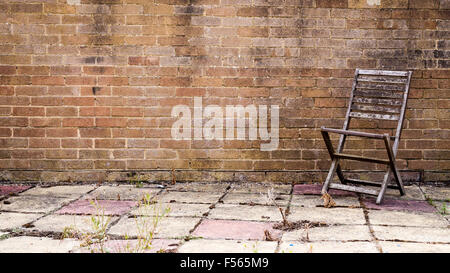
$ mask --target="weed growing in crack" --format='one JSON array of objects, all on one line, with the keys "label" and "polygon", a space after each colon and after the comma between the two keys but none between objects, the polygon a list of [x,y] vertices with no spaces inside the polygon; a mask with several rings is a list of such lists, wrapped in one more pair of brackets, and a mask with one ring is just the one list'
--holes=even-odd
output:
[{"label": "weed growing in crack", "polygon": [[88,248],[90,252],[98,252],[103,253],[107,252],[105,248],[105,244],[108,239],[107,234],[107,228],[111,221],[111,217],[106,215],[104,207],[100,205],[96,199],[90,201],[91,205],[95,208],[95,214],[89,217],[89,222],[91,229],[88,231],[83,232],[78,229],[73,225],[65,227],[62,233],[62,239],[67,238],[76,238],[81,240],[80,246]]},{"label": "weed growing in crack", "polygon": [[163,208],[161,204],[156,202],[150,195],[151,194],[147,194],[139,201],[137,215],[153,215],[151,216],[134,217],[135,221],[137,233],[137,243],[134,248],[132,252],[143,252],[151,249],[153,238],[162,219],[168,215],[170,211],[170,207]]},{"label": "weed growing in crack", "polygon": [[145,180],[141,178],[141,175],[136,174],[130,178],[130,182],[133,186],[134,184],[136,188],[142,188],[144,184]]},{"label": "weed growing in crack", "polygon": [[442,202],[442,207],[440,208],[440,212],[443,216],[444,215],[448,214],[447,206],[445,202],[443,204]]},{"label": "weed growing in crack", "polygon": [[268,189],[268,190],[266,195],[261,194],[261,196],[264,201],[266,205],[271,205],[271,204],[275,205],[278,209],[282,217],[283,225],[289,226],[289,222],[286,217],[288,209],[284,210],[277,204],[276,199],[277,199],[273,188]]},{"label": "weed growing in crack", "polygon": [[80,247],[87,247],[90,252],[95,253],[123,252],[130,253],[137,253],[144,252],[152,248],[152,242],[158,226],[161,221],[170,211],[169,207],[162,209],[161,204],[158,204],[148,193],[138,202],[137,211],[137,215],[150,215],[148,216],[135,216],[136,240],[129,240],[130,236],[124,235],[126,243],[118,243],[113,246],[107,244],[110,239],[107,233],[107,229],[111,222],[111,217],[106,215],[103,207],[99,205],[96,200],[90,202],[96,208],[96,213],[90,217],[89,222],[91,229],[90,231],[81,231],[73,225],[65,227],[62,234],[62,239],[67,238],[75,238],[81,240]]},{"label": "weed growing in crack", "polygon": [[2,234],[4,235],[0,235],[0,241],[3,240],[10,238],[10,234]]}]

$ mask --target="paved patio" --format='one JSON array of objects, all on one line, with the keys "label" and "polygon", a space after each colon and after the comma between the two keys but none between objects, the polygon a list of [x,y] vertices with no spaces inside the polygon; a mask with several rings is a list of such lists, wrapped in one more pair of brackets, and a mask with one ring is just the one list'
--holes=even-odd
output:
[{"label": "paved patio", "polygon": [[[324,208],[320,193],[320,185],[301,184],[297,185],[252,183],[246,184],[223,183],[219,184],[193,183],[178,183],[174,185],[145,184],[141,187],[121,184],[54,186],[48,187],[6,184],[0,185],[0,252],[89,252],[96,251],[119,252],[143,251],[148,252],[257,252],[261,253],[348,252],[450,252],[450,236],[448,207],[450,196],[450,188],[443,187],[415,185],[406,186],[406,195],[400,198],[395,191],[389,189],[382,205],[376,205],[374,198],[340,191],[330,191],[337,206]],[[86,244],[86,236],[100,230],[104,243]],[[279,224],[283,221],[279,207],[285,212],[289,226]],[[151,197],[152,201],[142,206],[143,196]],[[142,248],[142,241],[152,244],[150,248]],[[148,237],[149,230],[155,232],[151,242]],[[269,190],[273,198],[267,198]],[[165,216],[165,208],[171,208]]]}]

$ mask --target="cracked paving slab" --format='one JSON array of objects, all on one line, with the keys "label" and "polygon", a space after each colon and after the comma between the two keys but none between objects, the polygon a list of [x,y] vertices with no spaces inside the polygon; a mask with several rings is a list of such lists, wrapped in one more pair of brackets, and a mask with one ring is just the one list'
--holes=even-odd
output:
[{"label": "cracked paving slab", "polygon": [[209,204],[216,203],[223,194],[222,193],[200,192],[178,192],[173,191],[169,192],[164,192],[155,199],[159,202],[166,203],[175,203],[173,202],[182,203],[204,203]]},{"label": "cracked paving slab", "polygon": [[428,186],[420,186],[420,187],[423,191],[426,197],[430,198],[433,200],[447,201],[450,200],[450,187],[446,187]]},{"label": "cracked paving slab", "polygon": [[406,226],[427,227],[447,227],[449,223],[439,215],[435,213],[420,213],[406,212],[396,211],[374,210],[369,210],[368,214],[370,223],[373,225]]},{"label": "cracked paving slab", "polygon": [[38,214],[30,213],[32,214],[19,213],[5,212],[1,212],[0,215],[0,229],[4,230],[7,229],[13,229],[18,228],[25,224],[29,223],[43,216],[45,214]]},{"label": "cracked paving slab", "polygon": [[161,189],[155,188],[138,188],[134,186],[126,185],[120,185],[116,186],[101,186],[83,198],[88,199],[92,199],[115,200],[128,200],[139,201],[148,194],[148,195],[152,197],[162,190]]},{"label": "cracked paving slab", "polygon": [[226,240],[214,239],[196,239],[185,242],[178,250],[179,253],[274,253],[277,246],[277,242],[257,241]]},{"label": "cracked paving slab", "polygon": [[[307,233],[310,241],[371,241],[371,235],[368,226],[364,225],[343,225],[341,226],[337,226],[319,227],[309,228]],[[282,237],[282,241],[301,241],[301,239],[306,237],[306,229],[297,229],[299,230],[289,231],[284,233]]]},{"label": "cracked paving slab", "polygon": [[394,210],[403,211],[420,212],[431,213],[436,212],[435,208],[429,204],[425,201],[415,200],[410,200],[388,199],[384,199],[382,203],[378,205],[375,198],[363,198],[363,202],[367,208],[371,209],[386,210]]},{"label": "cracked paving slab", "polygon": [[[321,197],[322,196],[312,195],[293,195],[291,201],[290,205],[292,206],[309,207],[309,208],[314,207],[323,207],[324,201]],[[347,196],[335,196],[337,197],[333,197],[333,199],[338,207],[348,207],[357,208],[361,206],[357,197]]]},{"label": "cracked paving slab", "polygon": [[68,205],[63,207],[54,213],[59,214],[73,214],[96,215],[121,215],[130,211],[138,203],[134,201],[127,201],[105,200],[78,200],[73,202]]},{"label": "cracked paving slab", "polygon": [[441,253],[450,253],[450,244],[438,244],[416,243],[400,242],[378,241],[384,253]]},{"label": "cracked paving slab", "polygon": [[[94,230],[91,216],[79,215],[48,215],[38,220],[33,223],[33,227],[30,227],[29,230],[35,230],[49,232],[64,232],[65,229],[70,228],[74,229],[79,232],[93,232]],[[110,223],[117,219],[117,217],[99,217],[94,219],[101,221],[106,224],[109,218]]]},{"label": "cracked paving slab", "polygon": [[131,213],[132,215],[149,216],[153,216],[160,215],[168,209],[169,209],[167,216],[173,216],[196,217],[202,217],[209,210],[210,204],[200,204],[178,203],[158,203],[147,207],[139,207],[132,210]]},{"label": "cracked paving slab", "polygon": [[404,186],[405,190],[405,195],[401,196],[399,190],[390,188],[386,189],[385,196],[384,195],[385,200],[388,199],[410,200],[425,200],[425,197],[418,185],[412,185],[408,186]]},{"label": "cracked paving slab", "polygon": [[[249,205],[253,204],[264,205],[273,205],[273,203],[272,203],[268,200],[267,195],[250,193],[228,193],[224,198],[222,201],[226,204],[245,204]],[[275,201],[278,205],[285,206],[288,204],[289,200],[289,195],[276,195],[275,197]]]},{"label": "cracked paving slab", "polygon": [[192,234],[194,236],[198,236],[203,238],[222,239],[232,239],[255,240],[263,240],[265,237],[265,232],[267,231],[273,239],[277,239],[280,235],[281,231],[272,229],[273,223],[263,222],[240,221],[226,220],[216,220],[204,219],[201,223],[194,231]]},{"label": "cracked paving slab", "polygon": [[94,189],[96,187],[93,185],[75,185],[71,186],[63,186],[41,187],[35,187],[26,191],[21,194],[21,196],[27,196],[31,195],[34,196],[57,197],[75,197],[77,198],[84,194],[85,194]]},{"label": "cracked paving slab", "polygon": [[395,227],[391,226],[387,227],[383,226],[372,226],[375,237],[380,240],[396,240],[418,242],[433,242],[450,243],[450,229],[446,228],[437,228],[415,227]]},{"label": "cracked paving slab", "polygon": [[290,194],[292,186],[289,184],[274,184],[254,183],[235,183],[231,185],[230,193],[248,193],[267,194],[268,190],[273,189],[274,193],[279,194]]},{"label": "cracked paving slab", "polygon": [[294,207],[290,207],[290,213],[287,217],[289,221],[296,221],[305,220],[323,222],[329,224],[359,225],[362,225],[366,223],[363,211],[362,209],[354,208],[314,208]]},{"label": "cracked paving slab", "polygon": [[376,247],[374,242],[335,242],[331,241],[325,242],[310,242],[306,243],[299,241],[288,241],[286,242],[282,242],[280,246],[280,253],[380,253]]},{"label": "cracked paving slab", "polygon": [[0,253],[66,253],[73,249],[77,245],[77,241],[71,239],[57,240],[45,237],[19,236],[21,237],[13,237],[0,241]]},{"label": "cracked paving slab", "polygon": [[226,204],[217,204],[214,209],[211,210],[207,218],[212,219],[221,219],[238,220],[261,221],[281,221],[282,219],[280,212],[278,208],[274,206],[261,206],[257,205],[253,206],[242,205]]},{"label": "cracked paving slab", "polygon": [[184,191],[203,192],[209,192],[224,193],[230,184],[231,183],[202,183],[192,182],[190,183],[177,183],[173,185],[168,186],[167,190],[170,191]]},{"label": "cracked paving slab", "polygon": [[47,213],[59,208],[67,204],[75,199],[74,197],[67,197],[63,198],[46,196],[33,196],[29,195],[27,196],[19,196],[11,197],[3,201],[3,204],[1,204],[1,210],[6,211],[20,212],[41,213]]},{"label": "cracked paving slab", "polygon": [[[181,238],[189,235],[189,232],[194,229],[195,225],[200,221],[200,218],[186,217],[166,217],[161,219],[158,225],[155,233],[154,238]],[[109,230],[108,234],[121,236],[136,237],[139,235],[142,236],[138,230],[152,230],[153,222],[153,217],[124,217]]]}]

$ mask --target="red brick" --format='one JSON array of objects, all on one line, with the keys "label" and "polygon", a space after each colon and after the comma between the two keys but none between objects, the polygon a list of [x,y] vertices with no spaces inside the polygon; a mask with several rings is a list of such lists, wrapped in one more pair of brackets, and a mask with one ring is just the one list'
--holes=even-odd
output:
[{"label": "red brick", "polygon": [[94,119],[92,118],[63,118],[62,123],[63,127],[90,127],[94,126]]}]

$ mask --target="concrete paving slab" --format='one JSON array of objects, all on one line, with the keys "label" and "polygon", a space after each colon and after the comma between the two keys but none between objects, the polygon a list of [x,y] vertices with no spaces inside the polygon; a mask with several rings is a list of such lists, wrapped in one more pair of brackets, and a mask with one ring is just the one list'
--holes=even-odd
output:
[{"label": "concrete paving slab", "polygon": [[222,193],[206,192],[178,192],[173,191],[169,192],[164,192],[155,199],[159,202],[166,203],[202,203],[211,204],[217,202],[222,195]]},{"label": "concrete paving slab", "polygon": [[[244,193],[229,193],[223,198],[223,203],[228,204],[241,204],[252,205],[256,204],[263,205],[273,205],[273,203],[269,200],[268,199],[266,194]],[[285,206],[288,204],[289,200],[289,195],[285,195],[279,194],[275,196],[275,202],[279,205]]]},{"label": "concrete paving slab", "polygon": [[[323,207],[324,201],[319,195],[293,195],[292,198],[290,205],[292,206],[309,207]],[[337,207],[348,207],[357,208],[361,206],[357,197],[349,196],[337,196],[332,198],[335,202]]]},{"label": "concrete paving slab", "polygon": [[6,196],[12,194],[16,194],[24,191],[30,188],[31,188],[31,186],[25,185],[0,185],[0,197],[2,196]]},{"label": "concrete paving slab", "polygon": [[283,242],[280,246],[280,253],[378,253],[378,250],[373,242],[331,242],[333,241],[325,242],[316,242],[306,243],[299,241],[289,241]]},{"label": "concrete paving slab", "polygon": [[361,225],[366,223],[364,215],[362,209],[356,208],[312,208],[294,207],[290,207],[290,213],[288,216],[288,221],[296,221],[305,220],[323,222],[329,224]]},{"label": "concrete paving slab", "polygon": [[93,185],[68,185],[67,186],[63,186],[41,187],[35,187],[24,192],[20,195],[26,196],[30,195],[34,196],[65,197],[79,197],[82,195],[87,193],[96,187]]},{"label": "concrete paving slab", "polygon": [[115,200],[129,200],[138,201],[148,194],[152,197],[162,190],[161,189],[155,188],[138,188],[134,186],[128,185],[119,185],[117,186],[101,186],[95,190],[85,197],[85,199],[92,199]]},{"label": "concrete paving slab", "polygon": [[94,244],[88,247],[79,247],[72,251],[72,253],[155,253],[169,251],[174,251],[180,244],[180,240],[172,239],[153,239],[149,248],[144,249],[144,242],[139,243],[139,240],[135,239],[136,240],[109,240],[105,242],[103,252],[101,248],[98,244]]},{"label": "concrete paving slab", "polygon": [[67,253],[77,245],[76,241],[72,239],[57,240],[45,237],[39,237],[22,236],[18,237],[12,237],[4,240],[0,240],[0,253]]},{"label": "concrete paving slab", "polygon": [[[93,227],[91,216],[79,215],[48,215],[34,222],[34,226],[29,229],[34,230],[52,232],[63,232],[69,228],[73,229],[79,232],[91,232],[95,231]],[[112,222],[118,218],[114,217],[104,216],[106,217],[96,217],[95,219],[104,223],[105,223]]]},{"label": "concrete paving slab", "polygon": [[431,213],[436,212],[436,209],[432,206],[426,201],[412,200],[384,199],[380,205],[376,204],[376,198],[368,198],[363,198],[363,202],[367,208],[371,209],[386,210],[391,210],[419,212]]},{"label": "concrete paving slab", "polygon": [[[322,184],[295,184],[293,188],[293,194],[296,195],[322,195],[321,191],[323,186]],[[333,189],[329,189],[328,193],[334,198],[334,197],[341,196],[350,196],[357,197],[357,193]]]},{"label": "concrete paving slab", "polygon": [[224,193],[226,190],[230,185],[230,183],[205,183],[190,182],[186,183],[177,183],[174,185],[169,185],[167,188],[168,191],[184,191],[203,192],[209,192]]},{"label": "concrete paving slab", "polygon": [[370,223],[373,225],[379,225],[402,226],[406,226],[429,227],[445,227],[449,224],[441,216],[435,213],[422,213],[404,212],[396,211],[374,210],[369,210],[368,214]]},{"label": "concrete paving slab", "polygon": [[68,197],[62,198],[45,196],[47,197],[38,196],[34,196],[29,195],[25,196],[18,196],[10,197],[2,202],[1,210],[6,211],[20,212],[41,213],[47,213],[59,208],[65,205],[74,200],[74,197]]},{"label": "concrete paving slab", "polygon": [[196,239],[184,243],[178,250],[179,253],[274,253],[277,246],[277,242],[259,241],[252,241],[230,240],[222,240],[200,239]]},{"label": "concrete paving slab", "polygon": [[417,227],[398,227],[388,226],[390,227],[382,226],[372,226],[375,237],[380,240],[398,240],[402,241],[423,242],[431,242],[450,243],[450,229],[446,228],[439,228]]},{"label": "concrete paving slab", "polygon": [[230,192],[233,193],[248,193],[267,194],[268,190],[273,189],[274,193],[281,194],[290,194],[292,186],[289,184],[264,183],[233,183],[231,186]]},{"label": "concrete paving slab", "polygon": [[389,188],[386,191],[385,195],[385,199],[390,199],[411,200],[425,200],[425,197],[423,193],[420,189],[418,185],[410,185],[408,186],[404,186],[405,190],[405,195],[401,196],[398,190]]},{"label": "concrete paving slab", "polygon": [[158,203],[147,207],[139,207],[132,210],[131,213],[133,215],[150,216],[161,215],[165,210],[169,209],[167,216],[173,216],[196,217],[202,217],[209,210],[210,204],[199,204],[177,203]]},{"label": "concrete paving slab", "polygon": [[69,205],[63,207],[55,213],[59,214],[73,214],[96,215],[121,215],[129,211],[138,204],[134,201],[127,201],[105,200],[85,200],[78,200],[69,204]]},{"label": "concrete paving slab", "polygon": [[222,219],[237,220],[260,221],[281,221],[282,219],[281,215],[277,207],[273,206],[261,206],[257,205],[253,206],[242,205],[228,204],[217,204],[214,209],[211,210],[207,218],[212,219]]},{"label": "concrete paving slab", "polygon": [[446,201],[450,201],[450,187],[444,187],[432,186],[428,185],[426,186],[420,186],[426,197],[430,198],[434,201],[435,200]]},{"label": "concrete paving slab", "polygon": [[282,235],[282,241],[301,241],[304,237],[305,239],[307,234],[310,241],[370,241],[371,237],[370,232],[368,226],[364,225],[341,225],[337,226],[319,227],[309,228],[308,231],[302,229],[286,232]]},{"label": "concrete paving slab", "polygon": [[196,236],[204,238],[219,239],[232,239],[255,240],[264,240],[266,231],[270,233],[270,235],[273,239],[277,239],[280,236],[281,232],[272,228],[273,223],[261,222],[242,221],[224,220],[216,220],[205,219],[201,223],[193,232],[193,236]]},{"label": "concrete paving slab", "polygon": [[378,241],[384,253],[450,253],[450,244],[439,244],[417,243],[396,242],[382,241]]},{"label": "concrete paving slab", "polygon": [[35,220],[44,215],[45,214],[36,214],[32,213],[32,214],[19,213],[5,212],[1,212],[0,215],[0,228],[1,230],[18,228],[25,224],[29,223]]},{"label": "concrete paving slab", "polygon": [[[157,227],[156,232],[153,238],[181,238],[189,235],[189,232],[194,229],[195,225],[200,221],[200,218],[186,217],[163,217]],[[153,217],[139,217],[135,218],[131,217],[126,217],[121,219],[118,223],[111,227],[108,233],[113,235],[126,236],[130,238],[144,235],[138,230],[144,230],[146,229],[152,231]]]}]

